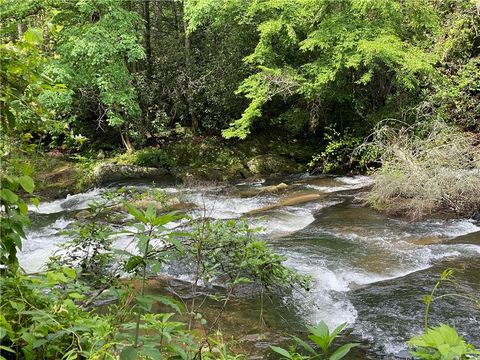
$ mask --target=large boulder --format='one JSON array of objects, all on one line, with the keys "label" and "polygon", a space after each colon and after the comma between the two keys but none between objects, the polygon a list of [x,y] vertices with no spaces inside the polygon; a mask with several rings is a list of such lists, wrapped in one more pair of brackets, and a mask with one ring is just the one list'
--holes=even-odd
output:
[{"label": "large boulder", "polygon": [[262,176],[274,174],[284,174],[293,173],[301,171],[301,166],[292,160],[286,157],[280,155],[266,154],[264,155],[259,155],[252,158],[246,164],[249,171],[255,176]]},{"label": "large boulder", "polygon": [[88,182],[81,168],[74,163],[62,160],[57,158],[49,157],[47,161],[42,162],[38,167],[35,177],[36,186],[35,195],[39,196],[44,199],[53,199],[65,197],[66,195],[76,193],[82,190],[83,188]]},{"label": "large boulder", "polygon": [[168,175],[169,173],[166,169],[150,167],[146,167],[133,165],[121,165],[109,163],[100,163],[94,168],[93,173],[94,182],[98,184],[126,179],[132,179],[153,178]]}]

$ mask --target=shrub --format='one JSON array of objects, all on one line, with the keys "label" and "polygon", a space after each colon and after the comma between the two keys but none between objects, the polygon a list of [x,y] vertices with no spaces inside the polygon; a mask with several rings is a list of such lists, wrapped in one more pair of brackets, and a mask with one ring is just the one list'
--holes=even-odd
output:
[{"label": "shrub", "polygon": [[351,130],[347,128],[343,133],[338,132],[333,126],[329,126],[325,130],[324,138],[325,144],[324,150],[321,153],[314,155],[308,166],[313,169],[319,169],[323,173],[327,173],[360,167],[365,167],[369,160],[366,156],[368,153],[364,151],[360,152],[357,150],[361,144],[363,139],[357,135],[353,134]]},{"label": "shrub", "polygon": [[375,133],[374,144],[378,149],[383,167],[374,174],[375,183],[370,196],[370,201],[373,206],[391,213],[407,214],[410,218],[419,218],[431,212],[449,209],[462,216],[477,216],[480,209],[480,199],[477,194],[480,187],[480,151],[475,145],[474,137],[440,121],[426,123],[421,123],[396,129],[387,125],[379,127]]}]

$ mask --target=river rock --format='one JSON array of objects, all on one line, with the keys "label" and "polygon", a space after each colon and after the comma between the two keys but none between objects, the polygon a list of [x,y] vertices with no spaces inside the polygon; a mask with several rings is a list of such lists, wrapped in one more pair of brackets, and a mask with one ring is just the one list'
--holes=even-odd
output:
[{"label": "river rock", "polygon": [[476,231],[471,233],[459,236],[449,240],[448,243],[455,244],[469,244],[480,245],[480,231]]},{"label": "river rock", "polygon": [[176,197],[171,198],[164,201],[160,201],[153,199],[149,197],[145,197],[147,198],[132,200],[131,203],[132,205],[145,211],[150,205],[154,206],[158,213],[169,211],[185,211],[190,210],[196,208],[196,205],[191,203],[183,202]]},{"label": "river rock", "polygon": [[166,169],[150,167],[146,167],[133,165],[120,165],[109,163],[100,163],[94,168],[93,173],[94,182],[98,184],[126,179],[137,179],[159,177],[167,175],[169,173]]},{"label": "river rock", "polygon": [[281,174],[294,173],[300,171],[300,166],[292,160],[286,157],[279,155],[267,154],[265,155],[259,155],[252,158],[246,164],[249,171],[255,176],[267,175],[276,174]]},{"label": "river rock", "polygon": [[248,215],[252,215],[266,211],[275,209],[286,206],[292,206],[304,203],[321,199],[325,197],[325,195],[316,193],[312,193],[310,194],[304,194],[296,196],[289,197],[281,200],[279,203],[252,210],[246,213]]},{"label": "river rock", "polygon": [[437,236],[431,235],[433,236],[428,236],[417,239],[416,239],[412,242],[417,245],[432,245],[440,243],[445,240]]},{"label": "river rock", "polygon": [[240,196],[244,198],[247,197],[252,197],[263,194],[268,193],[275,193],[283,191],[287,189],[288,185],[284,183],[279,183],[281,184],[269,186],[256,188],[257,189],[251,189],[243,191],[240,191]]},{"label": "river rock", "polygon": [[57,159],[58,158],[50,158],[47,162],[41,166],[35,175],[35,181],[36,185],[35,194],[45,199],[53,199],[65,197],[66,195],[76,193],[82,190],[82,185],[88,183],[82,170],[74,163]]},{"label": "river rock", "polygon": [[76,220],[85,220],[91,217],[91,213],[87,210],[82,210],[78,212],[74,216]]}]

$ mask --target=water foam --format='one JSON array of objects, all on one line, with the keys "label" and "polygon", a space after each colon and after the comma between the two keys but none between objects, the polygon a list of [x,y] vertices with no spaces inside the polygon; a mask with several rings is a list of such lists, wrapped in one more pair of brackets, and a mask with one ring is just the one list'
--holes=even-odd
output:
[{"label": "water foam", "polygon": [[22,251],[18,253],[18,256],[20,264],[27,272],[36,272],[42,270],[44,264],[48,258],[59,247],[57,246],[66,241],[66,236],[60,233],[64,230],[74,221],[61,218],[46,227],[39,229],[27,231],[25,240],[23,243]]},{"label": "water foam", "polygon": [[310,184],[307,184],[306,187],[326,193],[331,193],[343,191],[350,190],[360,189],[370,185],[374,182],[373,178],[366,176],[346,176],[342,177],[338,177],[334,178],[334,179],[341,184],[333,186],[326,186]]},{"label": "water foam", "polygon": [[60,199],[49,202],[41,202],[38,207],[31,205],[29,206],[29,210],[40,214],[51,214],[69,211],[82,210],[88,208],[88,204],[97,198],[104,190],[96,188],[87,192],[73,195],[67,195],[67,197],[63,199]]}]

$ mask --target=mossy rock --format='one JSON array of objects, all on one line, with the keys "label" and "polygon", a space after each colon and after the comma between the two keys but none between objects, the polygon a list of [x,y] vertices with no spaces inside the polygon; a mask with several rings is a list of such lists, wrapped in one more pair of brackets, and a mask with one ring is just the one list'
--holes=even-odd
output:
[{"label": "mossy rock", "polygon": [[197,205],[190,203],[186,202],[182,202],[179,198],[175,197],[170,198],[163,201],[160,201],[147,196],[147,197],[139,199],[131,200],[130,203],[134,206],[143,210],[146,210],[148,207],[153,205],[157,212],[157,213],[161,213],[169,211],[187,211],[195,208]]},{"label": "mossy rock", "polygon": [[105,162],[103,162],[94,167],[93,174],[94,183],[99,184],[127,179],[134,179],[153,178],[165,176],[170,173],[165,169],[132,165],[122,165]]},{"label": "mossy rock", "polygon": [[259,155],[254,157],[247,161],[247,167],[250,172],[255,176],[267,176],[275,174],[285,174],[294,173],[302,171],[302,167],[294,161],[289,158],[279,155],[269,154],[264,155]]},{"label": "mossy rock", "polygon": [[35,179],[37,186],[36,191],[36,195],[48,199],[53,199],[63,197],[69,194],[77,193],[83,190],[82,185],[86,185],[85,176],[84,172],[77,164],[70,162],[57,159],[53,159],[42,164],[43,170],[39,170],[35,175]]}]

